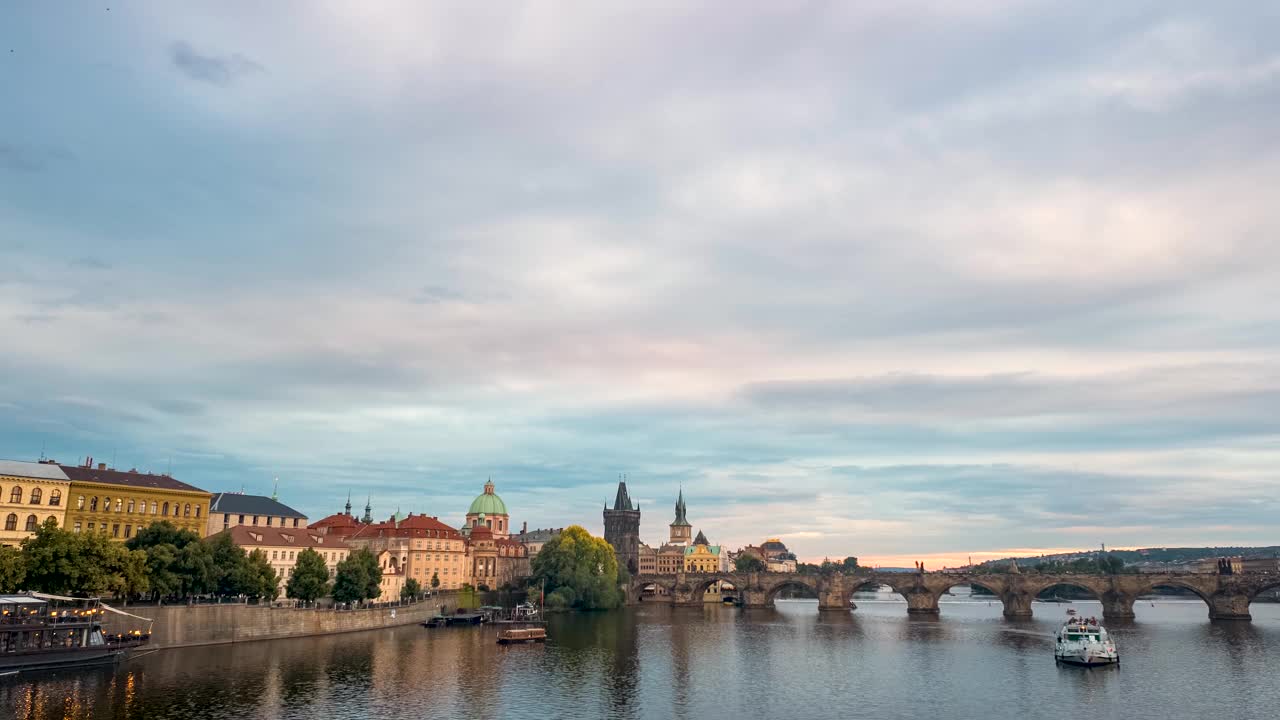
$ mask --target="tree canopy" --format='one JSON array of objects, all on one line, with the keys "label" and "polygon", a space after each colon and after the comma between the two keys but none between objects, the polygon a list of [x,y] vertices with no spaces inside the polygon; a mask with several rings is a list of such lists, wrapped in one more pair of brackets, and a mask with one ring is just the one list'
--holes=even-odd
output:
[{"label": "tree canopy", "polygon": [[286,584],[286,597],[312,602],[328,594],[330,587],[328,570],[323,557],[313,549],[307,548],[298,553],[293,571]]},{"label": "tree canopy", "polygon": [[583,527],[574,525],[564,529],[561,533],[544,544],[532,563],[533,582],[545,581],[549,605],[558,604],[579,609],[611,609],[621,605],[623,598],[619,585],[618,567],[614,550],[604,539],[591,536]]},{"label": "tree canopy", "polygon": [[735,570],[740,573],[763,572],[767,569],[765,562],[755,555],[743,552],[735,560]]},{"label": "tree canopy", "polygon": [[380,596],[382,573],[375,556],[366,549],[359,549],[352,552],[337,565],[333,593],[333,597],[336,602],[349,603],[374,599]]}]

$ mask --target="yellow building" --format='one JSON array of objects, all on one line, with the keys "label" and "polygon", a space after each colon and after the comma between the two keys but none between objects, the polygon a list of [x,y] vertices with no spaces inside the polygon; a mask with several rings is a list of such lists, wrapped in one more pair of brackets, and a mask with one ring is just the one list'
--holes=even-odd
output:
[{"label": "yellow building", "polygon": [[3,523],[0,527],[0,545],[17,546],[24,539],[34,534],[37,527],[51,518],[60,526],[64,525],[69,487],[68,477],[58,465],[50,462],[28,462],[0,460],[0,519]]},{"label": "yellow building", "polygon": [[107,469],[103,462],[95,466],[60,466],[70,480],[65,525],[73,532],[98,532],[121,541],[127,540],[143,527],[159,521],[167,521],[180,528],[191,530],[203,538],[206,534],[211,494],[166,475]]},{"label": "yellow building", "polygon": [[721,572],[725,570],[722,564],[722,547],[710,545],[704,534],[699,531],[693,545],[684,549],[684,571],[688,573],[710,573]]}]

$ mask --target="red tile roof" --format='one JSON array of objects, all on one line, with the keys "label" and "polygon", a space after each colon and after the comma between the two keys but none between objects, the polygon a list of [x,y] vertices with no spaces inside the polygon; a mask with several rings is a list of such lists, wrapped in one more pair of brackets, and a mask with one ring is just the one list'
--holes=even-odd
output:
[{"label": "red tile roof", "polygon": [[298,529],[256,526],[234,526],[215,535],[229,534],[234,544],[244,547],[265,546],[269,547],[330,548],[347,548],[345,538]]},{"label": "red tile roof", "polygon": [[72,482],[89,482],[104,483],[134,487],[204,493],[208,494],[206,491],[179,481],[169,476],[137,472],[136,470],[124,471],[91,467],[61,465],[62,470]]},{"label": "red tile roof", "polygon": [[411,514],[397,523],[393,518],[386,521],[371,524],[363,527],[351,537],[355,538],[386,537],[432,537],[452,539],[461,539],[461,535],[458,530],[430,516]]}]

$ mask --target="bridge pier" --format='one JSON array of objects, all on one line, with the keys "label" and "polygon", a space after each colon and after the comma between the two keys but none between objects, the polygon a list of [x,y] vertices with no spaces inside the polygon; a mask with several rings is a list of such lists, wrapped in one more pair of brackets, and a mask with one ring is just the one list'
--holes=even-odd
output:
[{"label": "bridge pier", "polygon": [[1033,614],[1031,604],[1035,597],[1032,593],[1011,591],[1000,596],[1003,606],[1003,616],[1007,618],[1030,618]]},{"label": "bridge pier", "polygon": [[1245,594],[1219,592],[1209,597],[1208,601],[1210,609],[1209,617],[1213,620],[1251,621],[1251,615],[1249,609],[1250,597]]},{"label": "bridge pier", "polygon": [[900,593],[907,599],[909,615],[939,615],[938,595],[926,588],[921,587],[910,589]]},{"label": "bridge pier", "polygon": [[1137,599],[1133,596],[1112,590],[1104,593],[1099,596],[1103,609],[1103,618],[1109,620],[1123,620],[1135,618],[1134,606]]},{"label": "bridge pier", "polygon": [[743,608],[766,608],[773,607],[772,599],[767,592],[759,589],[747,588],[741,589],[742,605]]}]

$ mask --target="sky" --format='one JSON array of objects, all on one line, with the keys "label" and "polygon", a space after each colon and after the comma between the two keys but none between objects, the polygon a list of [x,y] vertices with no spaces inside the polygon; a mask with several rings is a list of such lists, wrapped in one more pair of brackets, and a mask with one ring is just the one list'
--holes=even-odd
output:
[{"label": "sky", "polygon": [[648,543],[662,541],[682,487],[693,526],[729,548],[780,536],[803,560],[856,555],[868,564],[929,566],[1079,547],[1276,544],[1280,498],[1280,11],[1266,3],[943,1],[769,3],[19,2],[0,10],[0,458],[98,462],[162,472],[211,491],[271,492],[315,519],[371,497],[375,515],[418,511],[457,523],[491,476],[517,527],[603,526],[600,512],[624,472]]}]

